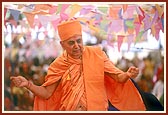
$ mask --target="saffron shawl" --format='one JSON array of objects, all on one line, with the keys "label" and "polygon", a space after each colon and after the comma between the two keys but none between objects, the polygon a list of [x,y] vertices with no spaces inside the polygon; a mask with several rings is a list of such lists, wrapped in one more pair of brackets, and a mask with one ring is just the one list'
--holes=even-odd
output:
[{"label": "saffron shawl", "polygon": [[[125,83],[119,83],[112,79],[111,77],[104,75],[104,72],[110,72],[108,73],[118,74],[123,72],[114,66],[114,64],[109,60],[105,54],[100,48],[87,46],[84,50],[82,57],[83,67],[83,77],[76,83],[83,83],[83,85],[79,85],[75,91],[75,95],[71,92],[70,96],[68,99],[67,97],[69,93],[68,92],[66,96],[64,91],[69,91],[70,89],[74,89],[70,84],[65,87],[64,86],[64,82],[65,84],[69,83],[69,70],[72,71],[73,75],[77,77],[78,78],[80,72],[77,70],[80,70],[81,62],[80,60],[76,60],[69,57],[67,62],[67,57],[66,52],[65,52],[53,62],[50,66],[48,70],[48,73],[46,77],[45,82],[42,86],[47,86],[60,80],[60,83],[56,89],[51,97],[47,100],[42,99],[39,97],[35,96],[34,105],[34,110],[39,111],[49,111],[70,110],[74,110],[77,103],[79,99],[74,96],[77,95],[77,97],[81,97],[80,93],[81,94],[86,93],[87,110],[90,111],[107,111],[108,107],[108,99],[113,105],[113,106],[120,110],[127,111],[125,110],[134,111],[139,111],[146,110],[146,109],[140,94],[134,85],[131,80],[129,80]],[[67,106],[63,106],[63,104],[65,105]]]}]

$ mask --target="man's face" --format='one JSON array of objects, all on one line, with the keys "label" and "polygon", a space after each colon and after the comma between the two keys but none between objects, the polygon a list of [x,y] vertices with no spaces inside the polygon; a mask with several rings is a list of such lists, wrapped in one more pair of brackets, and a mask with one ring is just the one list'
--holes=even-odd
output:
[{"label": "man's face", "polygon": [[77,35],[75,36],[74,36],[67,40],[63,41],[60,42],[63,48],[67,51],[68,55],[69,55],[73,58],[75,59],[79,59],[81,57],[83,49],[83,45],[82,36],[81,35]]}]

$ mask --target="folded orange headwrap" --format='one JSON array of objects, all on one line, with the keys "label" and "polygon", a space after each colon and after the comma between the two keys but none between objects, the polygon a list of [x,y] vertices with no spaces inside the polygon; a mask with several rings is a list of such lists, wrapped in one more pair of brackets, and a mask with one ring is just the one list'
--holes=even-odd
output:
[{"label": "folded orange headwrap", "polygon": [[82,35],[82,29],[81,25],[79,21],[73,20],[74,21],[70,21],[64,22],[60,24],[59,24],[57,28],[58,28],[58,33],[60,37],[61,41],[63,41],[69,39],[69,38],[74,36],[75,35]]}]

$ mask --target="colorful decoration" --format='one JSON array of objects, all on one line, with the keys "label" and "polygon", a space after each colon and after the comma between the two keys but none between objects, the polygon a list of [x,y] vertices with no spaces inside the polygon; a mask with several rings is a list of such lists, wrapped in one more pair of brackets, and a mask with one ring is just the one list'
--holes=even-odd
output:
[{"label": "colorful decoration", "polygon": [[[106,40],[111,40],[107,43],[114,44],[109,42],[118,42],[118,48],[119,52],[123,41],[127,41],[128,45],[128,51],[130,46],[131,42],[140,42],[146,39],[141,39],[147,30],[151,29],[151,34],[159,41],[159,32],[164,30],[164,8],[165,8],[164,4],[127,4],[109,4],[104,3],[103,5],[99,4],[87,5],[83,3],[67,4],[61,4],[57,3],[49,4],[13,4],[7,3],[4,8],[4,25],[9,22],[16,27],[19,21],[21,26],[23,26],[31,28],[35,28],[35,26],[47,28],[47,25],[50,23],[56,31],[57,30],[56,26],[61,22],[66,20],[75,19],[80,20],[82,25],[87,27],[88,30],[85,29],[86,33],[92,31],[91,34],[100,34],[106,36]],[[27,26],[25,22],[23,25],[23,20],[19,18],[21,16],[26,17],[27,22]],[[6,12],[10,12],[10,16],[5,16],[9,14]],[[116,40],[112,40],[113,38],[117,38]],[[34,17],[37,16],[37,18]]]}]

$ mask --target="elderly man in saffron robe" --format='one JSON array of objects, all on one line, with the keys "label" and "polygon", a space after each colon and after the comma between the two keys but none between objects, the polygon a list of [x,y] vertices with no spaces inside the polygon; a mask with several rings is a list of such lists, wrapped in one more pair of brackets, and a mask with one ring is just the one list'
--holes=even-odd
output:
[{"label": "elderly man in saffron robe", "polygon": [[58,25],[58,33],[61,39],[60,43],[64,50],[63,54],[54,60],[50,65],[48,69],[48,72],[45,78],[45,82],[41,86],[37,86],[27,80],[22,76],[12,76],[11,79],[16,86],[21,87],[25,87],[31,91],[35,94],[34,105],[34,110],[37,111],[105,111],[109,110],[109,102],[116,110],[125,111],[146,111],[147,109],[140,92],[130,78],[134,78],[138,75],[139,69],[135,67],[131,67],[125,72],[115,67],[114,65],[100,48],[96,46],[83,46],[82,39],[82,28],[80,22],[76,20],[69,20],[71,21],[64,22]]}]

